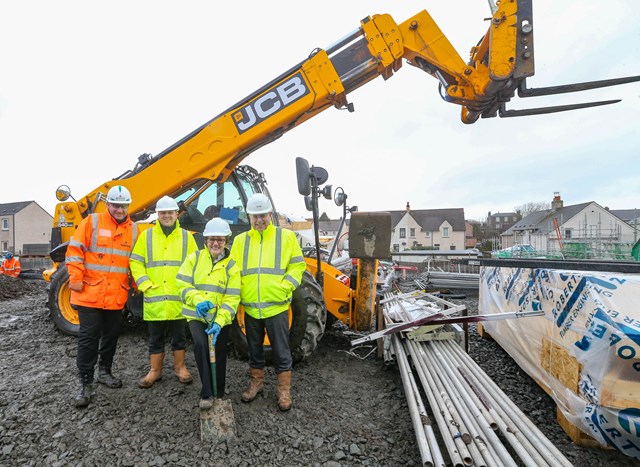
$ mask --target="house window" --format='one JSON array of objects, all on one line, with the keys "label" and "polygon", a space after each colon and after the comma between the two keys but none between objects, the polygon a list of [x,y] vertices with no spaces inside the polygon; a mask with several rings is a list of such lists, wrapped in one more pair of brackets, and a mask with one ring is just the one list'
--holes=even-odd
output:
[{"label": "house window", "polygon": [[7,243],[6,241],[2,243],[2,251],[8,251],[8,241]]},{"label": "house window", "polygon": [[406,238],[406,229],[404,228],[400,228],[399,237],[402,238]]},{"label": "house window", "polygon": [[434,249],[439,250],[440,248],[440,244],[437,243],[433,245],[434,247]]},{"label": "house window", "polygon": [[8,218],[4,218],[3,220],[2,218],[2,230],[9,230],[9,220]]},{"label": "house window", "polygon": [[399,252],[399,244],[394,244],[393,247],[393,252]]},{"label": "house window", "polygon": [[455,245],[451,245],[450,248],[450,250],[456,250],[456,246]]},{"label": "house window", "polygon": [[448,237],[449,235],[449,228],[447,227],[443,227],[442,230],[442,236],[444,237]]},{"label": "house window", "polygon": [[565,229],[564,236],[565,239],[571,239],[572,237],[572,229]]},{"label": "house window", "polygon": [[431,236],[431,232],[427,232],[429,231],[425,232],[425,237],[429,238]]},{"label": "house window", "polygon": [[416,233],[415,232],[415,228],[410,228],[410,236],[411,238],[415,238]]}]

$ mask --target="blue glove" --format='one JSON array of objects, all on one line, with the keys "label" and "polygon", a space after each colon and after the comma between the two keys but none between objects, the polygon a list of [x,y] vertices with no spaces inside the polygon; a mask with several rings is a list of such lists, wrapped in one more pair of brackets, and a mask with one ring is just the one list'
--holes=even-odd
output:
[{"label": "blue glove", "polygon": [[203,319],[206,319],[207,313],[210,310],[215,306],[210,301],[206,300],[201,302],[196,305],[196,312],[197,316]]},{"label": "blue glove", "polygon": [[211,325],[205,330],[206,334],[214,336],[213,337],[213,344],[215,345],[217,341],[217,339],[221,329],[219,325],[215,322]]}]

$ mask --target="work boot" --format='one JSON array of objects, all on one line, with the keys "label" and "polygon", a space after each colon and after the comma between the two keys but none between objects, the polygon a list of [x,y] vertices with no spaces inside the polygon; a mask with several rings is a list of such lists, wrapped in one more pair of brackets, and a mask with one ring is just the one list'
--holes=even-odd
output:
[{"label": "work boot", "polygon": [[185,363],[186,349],[180,350],[174,350],[173,355],[174,371],[176,376],[181,383],[186,384],[192,384],[193,379],[186,366]]},{"label": "work boot", "polygon": [[86,377],[80,376],[79,381],[77,393],[74,399],[74,403],[75,407],[80,408],[87,407],[90,403],[93,390],[90,377]]},{"label": "work boot", "polygon": [[121,379],[114,377],[111,372],[111,368],[100,367],[98,373],[96,380],[99,383],[103,384],[112,389],[122,387],[122,383]]},{"label": "work boot", "polygon": [[139,380],[138,385],[141,388],[150,388],[156,381],[160,381],[162,378],[163,365],[164,357],[164,353],[160,353],[156,354],[150,354],[150,369],[147,375]]},{"label": "work boot", "polygon": [[264,368],[250,368],[249,372],[250,378],[250,384],[247,390],[241,394],[241,400],[244,402],[250,402],[254,400],[257,396],[257,395],[263,391],[264,377]]},{"label": "work boot", "polygon": [[214,403],[214,399],[212,396],[211,398],[201,399],[200,398],[199,404],[199,408],[202,410],[207,410],[212,408]]},{"label": "work boot", "polygon": [[277,377],[278,379],[277,396],[278,394],[278,408],[282,411],[289,411],[292,405],[292,400],[290,395],[291,381],[292,371],[286,371],[284,372],[278,373]]}]

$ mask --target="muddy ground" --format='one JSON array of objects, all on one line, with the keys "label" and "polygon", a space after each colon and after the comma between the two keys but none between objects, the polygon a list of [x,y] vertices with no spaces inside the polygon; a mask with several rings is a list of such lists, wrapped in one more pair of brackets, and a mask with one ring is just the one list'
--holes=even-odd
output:
[{"label": "muddy ground", "polygon": [[[334,328],[327,333],[312,358],[295,366],[292,392],[294,407],[288,414],[279,412],[276,405],[275,376],[269,370],[264,396],[249,404],[241,403],[239,396],[246,383],[247,363],[234,357],[229,358],[227,397],[232,401],[237,427],[237,440],[213,445],[200,442],[199,434],[198,383],[183,386],[174,378],[170,359],[164,363],[165,378],[149,390],[138,389],[136,382],[148,369],[145,326],[140,323],[128,324],[121,335],[113,372],[124,380],[124,388],[112,390],[100,385],[93,403],[86,409],[75,409],[71,403],[75,388],[76,339],[59,333],[48,318],[45,283],[37,281],[13,281],[0,277],[0,465],[46,466],[173,466],[202,465],[346,466],[353,465],[388,466],[420,465],[420,461],[399,373],[394,366],[385,368],[374,352],[365,358],[370,349],[359,349],[357,355],[349,353],[351,335]],[[630,466],[633,461],[614,451],[587,449],[573,445],[556,422],[553,402],[494,342],[480,339],[472,331],[470,352],[532,419],[576,466]],[[189,353],[187,363],[193,374],[197,375],[194,357]],[[471,310],[477,301],[471,296],[465,302]]]}]

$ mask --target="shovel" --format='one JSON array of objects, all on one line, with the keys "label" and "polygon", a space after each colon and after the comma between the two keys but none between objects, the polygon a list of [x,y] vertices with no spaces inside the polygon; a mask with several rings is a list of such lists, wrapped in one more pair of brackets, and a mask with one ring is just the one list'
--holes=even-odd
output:
[{"label": "shovel", "polygon": [[[201,441],[205,442],[216,442],[229,439],[235,437],[235,420],[231,401],[227,399],[218,399],[217,388],[216,365],[215,348],[212,335],[208,335],[209,358],[212,387],[214,399],[212,408],[207,410],[200,410],[200,421]],[[215,315],[210,323],[211,324],[215,319]]]}]

